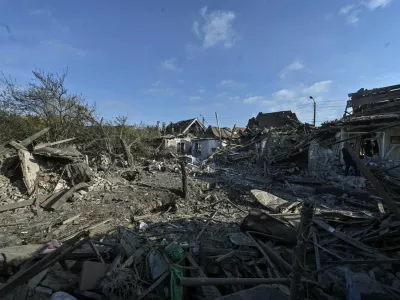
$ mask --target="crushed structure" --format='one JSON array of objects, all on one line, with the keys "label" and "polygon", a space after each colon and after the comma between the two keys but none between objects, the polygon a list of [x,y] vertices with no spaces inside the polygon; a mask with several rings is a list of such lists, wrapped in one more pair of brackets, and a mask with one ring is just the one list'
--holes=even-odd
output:
[{"label": "crushed structure", "polygon": [[[1,166],[0,187],[0,299],[55,299],[60,296],[69,299],[340,299],[400,299],[400,237],[400,210],[398,206],[400,183],[396,138],[400,123],[394,110],[398,96],[396,89],[390,87],[351,94],[348,104],[354,110],[340,120],[323,124],[320,128],[301,123],[294,112],[259,113],[257,117],[250,119],[246,128],[230,128],[206,127],[196,118],[168,125],[157,142],[161,153],[154,158],[133,156],[129,146],[120,134],[120,154],[104,152],[88,152],[76,145],[73,138],[49,142],[44,139],[47,128],[23,140],[4,141],[0,149]],[[363,176],[343,176],[342,148],[346,149]],[[366,141],[376,142],[376,146],[366,146]]]},{"label": "crushed structure", "polygon": [[227,145],[228,141],[237,140],[240,136],[235,132],[228,128],[220,128],[212,126],[211,125],[207,128],[202,124],[198,118],[181,121],[175,123],[170,123],[166,128],[166,135],[162,136],[162,144],[164,149],[169,149],[174,153],[182,155],[188,155],[192,156],[194,160],[203,160],[213,154],[217,149]]}]

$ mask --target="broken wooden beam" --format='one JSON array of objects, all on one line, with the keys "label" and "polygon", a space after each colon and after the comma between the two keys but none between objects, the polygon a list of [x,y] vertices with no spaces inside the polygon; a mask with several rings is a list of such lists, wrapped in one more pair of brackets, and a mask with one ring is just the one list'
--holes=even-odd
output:
[{"label": "broken wooden beam", "polygon": [[21,167],[23,175],[23,180],[27,189],[29,195],[30,195],[34,192],[35,188],[35,183],[37,179],[38,173],[40,169],[39,165],[31,153],[26,150],[21,149],[17,151],[21,162]]},{"label": "broken wooden beam", "polygon": [[267,253],[264,250],[257,242],[252,236],[252,235],[250,234],[255,232],[247,231],[246,234],[253,242],[255,247],[257,248],[264,257],[265,260],[267,264],[272,270],[273,271],[275,276],[278,277],[280,277],[280,273],[279,272],[276,268],[274,264],[271,260]]},{"label": "broken wooden beam", "polygon": [[72,197],[73,193],[74,193],[79,190],[82,189],[89,187],[88,183],[82,182],[73,187],[67,191],[62,191],[61,193],[57,193],[57,196],[51,199],[52,200],[47,202],[43,205],[45,209],[59,210],[68,199]]},{"label": "broken wooden beam", "polygon": [[23,150],[28,151],[28,149],[22,145],[13,140],[9,142],[9,145],[18,150]]},{"label": "broken wooden beam", "polygon": [[188,184],[187,180],[186,165],[184,161],[180,161],[180,164],[182,176],[182,187],[183,197],[186,201],[188,198]]},{"label": "broken wooden beam", "polygon": [[291,265],[287,262],[278,254],[271,248],[269,247],[267,243],[263,243],[261,240],[257,240],[257,242],[269,257],[274,263],[280,266],[287,274],[288,275],[292,273],[293,271],[293,269]]},{"label": "broken wooden beam", "polygon": [[166,272],[158,278],[151,286],[138,296],[137,300],[139,300],[143,299],[152,291],[162,282],[171,274],[168,272]]},{"label": "broken wooden beam", "polygon": [[195,240],[195,241],[199,241],[198,240],[208,226],[218,212],[218,210],[216,210],[211,217],[207,222],[205,225],[196,237]]},{"label": "broken wooden beam", "polygon": [[[316,264],[316,268],[318,272],[321,268],[321,265],[319,249],[317,245],[318,245],[318,241],[316,232],[317,232],[315,228],[313,228],[313,232],[312,232],[314,251]],[[318,282],[321,282],[322,278],[322,277],[321,273],[318,273]]]},{"label": "broken wooden beam", "polygon": [[[222,296],[222,295],[218,289],[214,286],[209,286],[211,287],[202,287],[202,290],[205,295],[207,299],[215,299]],[[198,265],[195,261],[191,253],[189,251],[186,255],[187,258],[191,265],[196,268],[196,272],[201,276],[200,278],[204,279],[208,279],[207,275],[205,273],[202,268],[198,266]],[[194,278],[197,279],[199,278]]]},{"label": "broken wooden beam", "polygon": [[62,225],[64,225],[68,224],[72,222],[81,216],[81,214],[76,214],[78,215],[75,215],[67,219],[62,222]]},{"label": "broken wooden beam", "polygon": [[[0,207],[0,212],[2,212],[19,208],[32,205],[34,204],[36,199],[29,199],[31,200],[26,200],[18,202],[2,205]],[[42,201],[43,202],[45,199],[42,200]],[[0,227],[2,226],[1,224]]]},{"label": "broken wooden beam", "polygon": [[46,147],[48,147],[56,145],[63,143],[69,142],[75,140],[75,138],[69,138],[67,139],[66,139],[54,142],[42,143],[35,146],[34,145],[34,150],[36,150]]},{"label": "broken wooden beam", "polygon": [[[90,226],[85,228],[82,230],[78,231],[60,239],[60,242],[64,242],[78,235],[82,234],[82,232],[89,232],[90,235],[92,235],[93,231],[98,228],[107,223],[113,220],[115,218],[108,218],[100,222],[94,224]],[[97,243],[95,240],[94,243]]]},{"label": "broken wooden beam", "polygon": [[[205,286],[232,285],[250,285],[271,284],[280,284],[289,285],[291,281],[289,278],[210,278],[204,277],[206,278],[180,277],[182,278],[177,278],[177,282],[179,286],[198,286],[196,287]],[[309,280],[303,280],[300,282],[307,284],[315,286],[319,286],[319,283]]]},{"label": "broken wooden beam", "polygon": [[96,255],[99,261],[104,264],[105,262],[102,257],[97,248],[90,239],[89,241],[88,239],[88,242],[90,246]]},{"label": "broken wooden beam", "polygon": [[290,294],[289,299],[291,300],[304,299],[303,295],[304,291],[301,279],[304,264],[305,250],[306,240],[309,234],[310,230],[310,225],[312,224],[313,214],[313,204],[305,200],[301,209],[301,219],[299,227],[297,234],[297,239],[296,254],[294,258],[293,269],[293,274],[290,286]]},{"label": "broken wooden beam", "polygon": [[368,246],[361,242],[336,229],[327,224],[321,220],[319,219],[314,219],[314,223],[315,223],[322,228],[329,232],[333,235],[351,245],[359,249],[368,253],[373,254],[384,259],[388,258],[387,257],[377,252],[377,250]]},{"label": "broken wooden beam", "polygon": [[81,246],[89,240],[87,233],[84,233],[68,241],[58,248],[31,266],[26,269],[21,270],[21,271],[9,279],[5,284],[0,287],[0,297],[2,298],[15,289],[44,270],[53,265]]},{"label": "broken wooden beam", "polygon": [[377,264],[375,265],[384,264],[389,264],[393,263],[396,264],[400,263],[400,259],[381,259],[377,260],[350,260],[330,261],[324,261],[325,264],[342,265],[340,264],[346,265],[344,264],[355,265],[360,265],[364,264],[368,265],[372,265]]},{"label": "broken wooden beam", "polygon": [[146,251],[148,248],[145,246],[143,246],[139,248],[129,257],[128,257],[124,263],[122,263],[121,268],[126,268],[131,266],[135,261],[137,259],[143,255]]},{"label": "broken wooden beam", "polygon": [[348,143],[344,143],[344,147],[349,153],[361,171],[374,187],[378,193],[378,195],[382,198],[385,203],[396,216],[400,221],[400,210],[396,203],[385,190],[382,186],[381,184],[372,173],[363,163],[355,152],[354,149],[351,148]]},{"label": "broken wooden beam", "polygon": [[20,142],[21,145],[25,147],[26,147],[32,143],[32,142],[48,132],[51,129],[48,127],[44,129],[23,140],[21,141]]}]

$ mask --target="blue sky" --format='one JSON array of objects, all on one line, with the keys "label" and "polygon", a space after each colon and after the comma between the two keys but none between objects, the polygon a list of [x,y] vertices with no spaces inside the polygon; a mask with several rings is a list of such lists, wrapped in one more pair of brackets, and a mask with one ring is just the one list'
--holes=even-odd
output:
[{"label": "blue sky", "polygon": [[398,84],[400,80],[399,40],[400,24],[400,0],[315,0],[301,1],[279,0],[217,0],[207,1],[167,0],[129,1],[78,0],[62,1],[0,0],[0,68],[5,74],[9,74],[22,84],[32,79],[31,70],[39,68],[49,72],[60,72],[68,66],[67,87],[73,92],[85,94],[89,102],[96,102],[100,115],[110,118],[120,115],[127,115],[131,123],[145,122],[154,125],[157,120],[170,122],[202,115],[208,124],[215,124],[215,112],[218,112],[222,126],[245,126],[248,119],[258,113],[292,109],[303,122],[312,122],[312,105],[309,95],[317,100],[317,123],[342,116],[348,93],[362,89]]}]

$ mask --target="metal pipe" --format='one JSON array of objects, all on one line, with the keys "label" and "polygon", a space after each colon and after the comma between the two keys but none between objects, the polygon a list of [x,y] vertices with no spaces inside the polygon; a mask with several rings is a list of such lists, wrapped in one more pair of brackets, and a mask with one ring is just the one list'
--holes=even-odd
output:
[{"label": "metal pipe", "polygon": [[[291,281],[289,278],[213,278],[191,277],[184,277],[180,278],[177,278],[177,282],[178,286],[207,286],[230,285],[249,285],[270,284],[282,284],[289,285]],[[320,285],[316,282],[308,280],[304,280],[301,282],[315,286],[319,286]]]}]

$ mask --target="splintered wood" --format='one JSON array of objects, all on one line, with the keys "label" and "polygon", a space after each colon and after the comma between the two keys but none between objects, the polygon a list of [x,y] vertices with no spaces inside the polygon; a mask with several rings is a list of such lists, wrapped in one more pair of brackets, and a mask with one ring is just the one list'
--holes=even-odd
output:
[{"label": "splintered wood", "polygon": [[35,188],[35,184],[39,170],[40,170],[39,165],[31,153],[25,150],[19,148],[18,153],[21,163],[21,167],[23,175],[23,180],[27,189],[29,195],[30,195],[34,192]]}]

